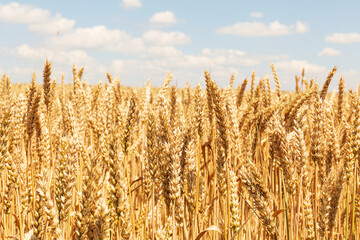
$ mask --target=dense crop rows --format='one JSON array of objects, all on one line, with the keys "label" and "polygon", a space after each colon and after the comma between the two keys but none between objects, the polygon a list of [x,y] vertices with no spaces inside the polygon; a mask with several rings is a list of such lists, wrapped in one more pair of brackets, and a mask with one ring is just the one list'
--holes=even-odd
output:
[{"label": "dense crop rows", "polygon": [[152,88],[149,83],[142,90],[123,87],[118,79],[107,74],[109,83],[92,86],[82,79],[83,69],[73,68],[73,86],[51,80],[51,64],[46,62],[41,86],[34,75],[30,84],[11,85],[9,77],[2,76],[0,87],[0,239],[247,239],[360,239],[359,221],[360,203],[359,167],[360,163],[360,91],[345,91],[344,80],[340,79],[338,92],[329,94],[327,90],[336,68],[332,69],[322,87],[312,80],[307,81],[304,75],[296,77],[296,91],[282,93],[275,69],[271,66],[277,89],[271,91],[269,77],[257,80],[254,71],[250,80],[245,79],[235,90],[233,76],[227,88],[220,89],[205,71],[206,90],[199,87],[182,89],[170,87],[172,76],[168,74],[161,89]]}]

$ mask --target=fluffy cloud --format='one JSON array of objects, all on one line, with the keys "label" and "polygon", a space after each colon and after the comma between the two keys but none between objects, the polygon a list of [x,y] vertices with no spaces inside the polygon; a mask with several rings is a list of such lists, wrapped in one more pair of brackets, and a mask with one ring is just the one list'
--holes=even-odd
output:
[{"label": "fluffy cloud", "polygon": [[263,16],[264,15],[260,12],[251,12],[250,15],[251,17],[256,18],[262,18]]},{"label": "fluffy cloud", "polygon": [[51,61],[61,64],[95,64],[96,60],[88,55],[85,51],[78,50],[66,51],[55,51],[43,48],[35,48],[25,44],[24,44],[17,47],[13,52],[15,55],[24,59],[40,61],[48,58],[53,60]]},{"label": "fluffy cloud", "polygon": [[309,63],[308,61],[304,60],[286,60],[284,61],[279,61],[274,63],[275,68],[279,76],[280,82],[286,87],[289,89],[289,85],[290,86],[294,85],[294,76],[297,75],[301,74],[303,68],[305,68],[305,76],[306,76],[308,80],[313,77],[314,77],[316,82],[317,81],[320,85],[326,77],[328,70],[326,67],[315,64]]},{"label": "fluffy cloud", "polygon": [[64,32],[72,29],[75,24],[75,21],[64,18],[59,14],[56,14],[53,18],[49,11],[29,5],[16,3],[10,3],[6,5],[0,5],[0,21],[3,22],[15,24],[27,24],[30,31],[35,32],[47,34],[56,34]]},{"label": "fluffy cloud", "polygon": [[138,8],[142,6],[142,4],[141,0],[123,0],[120,4],[121,7],[127,9]]},{"label": "fluffy cloud", "polygon": [[195,70],[202,71],[206,68],[213,68],[217,69],[221,68],[225,70],[230,73],[230,69],[233,69],[241,67],[254,67],[261,63],[260,59],[253,58],[244,52],[238,50],[232,49],[211,49],[205,48],[198,55],[184,54],[183,53],[175,55],[171,57],[172,61],[169,61],[168,58],[157,58],[153,59],[154,64],[158,66],[162,66],[166,69],[170,69],[173,71],[182,71],[191,73]]},{"label": "fluffy cloud", "polygon": [[[22,58],[34,60],[38,60],[44,57],[44,50],[35,49],[25,44],[19,46],[12,52],[16,55]],[[46,58],[46,55],[45,56]]]},{"label": "fluffy cloud", "polygon": [[46,10],[39,8],[34,7],[31,5],[21,4],[13,2],[6,5],[0,5],[0,21],[8,23],[15,23],[28,24],[44,22],[44,20],[50,18],[50,12]]},{"label": "fluffy cloud", "polygon": [[212,49],[206,48],[201,51],[203,55],[212,57],[215,56],[225,56],[223,55],[229,56],[227,55],[234,56],[244,56],[245,54],[245,52],[239,50],[229,49]]},{"label": "fluffy cloud", "polygon": [[57,14],[54,18],[50,19],[49,20],[49,21],[38,23],[33,24],[29,25],[29,29],[30,31],[43,33],[50,34],[60,34],[65,32],[73,28],[75,24],[75,21],[71,20],[61,17],[61,15]]},{"label": "fluffy cloud", "polygon": [[150,19],[149,21],[152,26],[159,27],[165,27],[173,25],[177,23],[178,23],[178,21],[173,12],[169,11],[166,11],[162,12],[158,12],[153,15]]},{"label": "fluffy cloud", "polygon": [[331,48],[325,48],[317,54],[319,55],[317,56],[337,56],[341,54],[342,53],[338,50]]},{"label": "fluffy cloud", "polygon": [[[360,88],[360,74],[357,70],[351,69],[345,72],[340,73],[344,80],[346,88],[349,89],[355,89]],[[334,88],[337,89],[337,86]]]},{"label": "fluffy cloud", "polygon": [[179,50],[172,46],[151,46],[147,48],[146,55],[145,57],[149,58],[160,57],[171,57],[180,56],[183,54],[182,51]]},{"label": "fluffy cloud", "polygon": [[234,25],[221,27],[216,30],[216,33],[223,34],[242,36],[280,36],[285,35],[298,34],[307,32],[309,28],[307,24],[299,21],[297,21],[295,25],[284,25],[277,21],[275,21],[268,24],[257,22],[243,22],[235,23]]},{"label": "fluffy cloud", "polygon": [[[252,69],[258,69],[257,75],[263,76],[264,72],[262,70],[268,65],[269,59],[275,60],[275,66],[282,82],[286,79],[293,79],[294,74],[300,74],[302,67],[306,67],[306,73],[317,77],[320,72],[326,78],[327,70],[323,67],[309,63],[305,61],[289,61],[287,55],[272,56],[264,55],[253,55],[237,49],[214,49],[204,48],[197,54],[186,54],[172,46],[162,46],[146,45],[145,50],[137,54],[133,58],[119,59],[113,59],[112,62],[105,67],[103,64],[87,54],[85,50],[56,50],[32,47],[24,44],[12,50],[12,54],[22,60],[30,64],[23,68],[34,69],[40,77],[42,68],[38,63],[43,62],[46,57],[53,62],[54,68],[54,76],[59,77],[63,71],[70,81],[71,71],[71,65],[85,66],[85,77],[88,77],[91,84],[101,79],[105,80],[105,72],[109,71],[114,75],[118,75],[124,84],[144,86],[147,79],[150,78],[153,85],[160,86],[167,71],[171,71],[174,75],[174,82],[180,86],[184,86],[187,81],[196,82],[203,82],[203,70],[208,69],[211,73],[213,78],[218,82],[220,86],[225,86],[228,82],[229,78],[232,73],[236,73],[236,79],[244,79],[245,75],[240,76],[240,72],[250,74]],[[16,79],[27,79],[31,77],[31,71],[26,74],[13,69],[9,72],[16,75]],[[284,89],[291,85],[290,82],[288,85],[284,85]]]},{"label": "fluffy cloud", "polygon": [[[42,69],[40,63],[45,61],[45,59],[49,59],[53,64],[53,76],[60,76],[61,73],[65,73],[66,76],[71,76],[72,67],[74,64],[78,66],[85,66],[86,76],[91,78],[96,81],[98,78],[99,80],[101,76],[105,76],[107,70],[102,64],[92,57],[88,55],[85,51],[79,50],[61,51],[42,48],[37,48],[24,44],[19,46],[12,50],[12,54],[17,57],[28,62],[31,67],[32,65],[32,72],[35,71],[40,77]],[[22,72],[14,69],[10,72],[19,78],[31,77],[31,74],[28,74],[28,71]]]},{"label": "fluffy cloud", "polygon": [[41,71],[36,71],[35,72],[34,68],[26,67],[27,68],[15,66],[7,71],[6,74],[9,75],[12,83],[24,82],[24,78],[25,79],[28,81],[30,81],[33,73],[36,72],[37,77],[38,76],[41,76]]},{"label": "fluffy cloud", "polygon": [[319,73],[323,73],[327,70],[326,69],[325,67],[314,64],[309,63],[308,61],[302,60],[289,60],[287,61],[281,61],[274,63],[274,65],[277,71],[278,70],[292,72],[301,72],[303,67],[308,72]]},{"label": "fluffy cloud", "polygon": [[[199,79],[199,83],[203,78],[203,69],[211,70],[212,76],[223,86],[222,82],[226,84],[231,73],[245,72],[249,71],[262,63],[267,62],[267,58],[279,59],[283,59],[283,57],[260,56],[254,57],[245,52],[235,49],[212,49],[206,48],[201,50],[199,54],[186,54],[172,46],[147,46],[145,51],[132,59],[114,59],[108,67],[106,67],[82,50],[52,50],[40,48],[35,48],[28,45],[19,45],[12,53],[16,56],[32,64],[44,61],[45,58],[49,58],[53,63],[56,69],[53,76],[59,76],[59,72],[64,72],[66,76],[71,75],[71,66],[74,64],[81,66],[85,66],[86,72],[86,77],[90,77],[92,83],[104,78],[104,74],[107,70],[118,76],[126,83],[130,83],[145,84],[147,78],[151,78],[153,84],[159,86],[163,79],[164,74],[168,71],[172,71],[176,79],[180,80],[179,84],[185,84],[186,81],[193,81]],[[31,75],[22,74],[13,72],[23,78]],[[37,74],[41,74],[41,69],[37,69]]]},{"label": "fluffy cloud", "polygon": [[[235,49],[211,49],[207,48],[203,49],[197,54],[186,54],[177,49],[172,46],[153,46],[148,48],[147,55],[141,59],[131,60],[117,59],[112,62],[112,70],[115,74],[119,74],[121,79],[123,79],[127,82],[135,81],[139,81],[139,77],[136,79],[136,76],[143,76],[143,85],[147,78],[151,78],[152,84],[160,86],[167,71],[171,71],[174,76],[174,81],[179,81],[175,83],[184,86],[187,81],[192,82],[196,81],[203,82],[203,70],[208,69],[216,81],[222,86],[227,83],[232,73],[239,75],[239,72],[249,72],[257,66],[266,61],[271,56],[264,56],[254,57],[245,52]],[[283,57],[273,57],[277,59],[283,59]]]},{"label": "fluffy cloud", "polygon": [[261,62],[260,58],[253,57],[246,53],[242,51],[233,49],[212,49],[206,48],[201,51],[201,55],[200,56],[208,57],[208,61],[218,65],[227,66],[244,66],[253,67],[261,63]]},{"label": "fluffy cloud", "polygon": [[332,33],[334,34],[330,34],[325,37],[325,41],[335,43],[349,44],[352,43],[360,42],[360,34],[358,33]]},{"label": "fluffy cloud", "polygon": [[55,36],[51,39],[54,45],[66,48],[76,48],[95,49],[112,50],[126,52],[139,52],[145,49],[142,40],[138,38],[134,38],[128,34],[124,31],[118,30],[111,30],[101,25],[88,28],[77,28],[75,31],[64,34],[60,36]]},{"label": "fluffy cloud", "polygon": [[286,54],[282,54],[280,55],[270,55],[258,56],[258,58],[262,59],[262,60],[267,62],[272,61],[270,62],[277,61],[284,61],[289,59],[290,57],[290,56]]},{"label": "fluffy cloud", "polygon": [[144,41],[152,45],[165,46],[178,45],[182,45],[190,43],[191,41],[190,37],[185,34],[181,32],[164,32],[157,30],[150,30],[143,34],[143,37]]}]

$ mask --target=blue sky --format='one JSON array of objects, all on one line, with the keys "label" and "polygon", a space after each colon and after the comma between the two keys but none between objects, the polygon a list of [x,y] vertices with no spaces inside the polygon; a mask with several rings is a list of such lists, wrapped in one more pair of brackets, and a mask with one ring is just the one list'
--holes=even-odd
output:
[{"label": "blue sky", "polygon": [[339,69],[330,88],[335,89],[342,75],[348,88],[356,88],[360,81],[360,1],[337,1],[329,0],[307,1],[199,1],[117,0],[98,1],[70,0],[56,1],[0,1],[0,74],[8,74],[14,82],[30,82],[32,71],[37,73],[39,83],[41,79],[41,71],[46,58],[53,62],[53,77],[59,78],[63,72],[67,82],[71,82],[71,72],[73,64],[86,67],[84,75],[89,83],[96,83],[101,80],[106,82],[106,72],[119,77],[123,85],[143,87],[148,78],[154,86],[160,86],[167,71],[172,72],[176,86],[183,87],[188,82],[193,86],[203,81],[203,72],[206,68],[211,72],[213,79],[223,87],[229,82],[230,76],[234,72],[237,85],[254,70],[258,79],[271,74],[269,64],[273,63],[278,72],[282,89],[289,90],[294,88],[294,75],[300,75],[304,66],[307,80],[313,77],[322,85],[330,69],[336,65]]}]

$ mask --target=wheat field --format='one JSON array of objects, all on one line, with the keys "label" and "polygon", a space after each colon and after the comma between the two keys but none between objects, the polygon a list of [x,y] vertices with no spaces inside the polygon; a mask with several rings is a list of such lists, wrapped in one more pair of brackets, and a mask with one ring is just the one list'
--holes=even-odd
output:
[{"label": "wheat field", "polygon": [[[301,76],[295,76],[296,86],[294,91],[282,91],[275,69],[271,64],[273,76],[259,79],[252,73],[251,79],[243,79],[238,86],[234,86],[235,79],[232,75],[228,86],[221,89],[206,70],[204,76],[205,88],[188,86],[182,89],[171,86],[172,75],[166,74],[162,88],[153,88],[148,81],[145,88],[131,88],[123,86],[119,79],[107,73],[108,82],[90,86],[83,77],[84,68],[73,67],[73,84],[64,84],[64,75],[59,82],[51,77],[51,63],[46,61],[42,77],[33,75],[31,84],[13,84],[6,74],[0,79],[0,239],[224,239],[228,240],[239,239],[359,239],[360,193],[359,175],[360,155],[360,90],[345,90],[344,79],[338,80],[338,92],[328,93],[328,87],[337,69],[333,68],[322,86],[312,79],[307,81],[304,68]],[[270,81],[275,81],[276,89],[270,89]]]}]

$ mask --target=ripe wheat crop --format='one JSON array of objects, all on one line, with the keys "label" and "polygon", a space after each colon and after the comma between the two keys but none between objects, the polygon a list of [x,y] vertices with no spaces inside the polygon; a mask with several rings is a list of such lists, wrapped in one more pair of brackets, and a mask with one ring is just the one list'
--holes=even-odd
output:
[{"label": "ripe wheat crop", "polygon": [[[30,84],[11,84],[9,76],[2,76],[0,87],[0,239],[7,239],[224,239],[228,240],[241,239],[360,239],[360,188],[359,177],[360,155],[360,90],[345,90],[344,79],[339,79],[337,92],[328,93],[328,87],[337,69],[333,68],[322,86],[312,79],[307,82],[304,69],[301,75],[295,77],[296,88],[292,91],[282,92],[276,69],[271,65],[273,76],[257,79],[254,71],[251,78],[238,83],[232,75],[228,87],[220,89],[207,71],[204,75],[204,89],[199,85],[182,89],[171,86],[172,76],[167,73],[162,88],[153,88],[148,82],[144,88],[125,87],[107,72],[108,82],[90,86],[83,77],[84,69],[73,67],[73,84],[64,84],[64,76],[59,84],[52,76],[51,63],[46,61],[40,83],[34,73]],[[275,83],[276,89],[270,89],[271,80]]]}]

